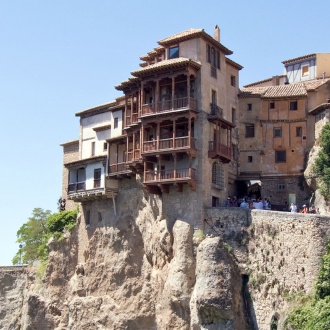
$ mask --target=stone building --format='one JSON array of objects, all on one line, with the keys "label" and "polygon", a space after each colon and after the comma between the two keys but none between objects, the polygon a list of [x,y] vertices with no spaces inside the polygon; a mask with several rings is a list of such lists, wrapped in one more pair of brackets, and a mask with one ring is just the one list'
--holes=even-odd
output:
[{"label": "stone building", "polygon": [[239,160],[240,168],[239,181],[244,182],[259,181],[261,185],[261,196],[271,198],[274,208],[283,209],[292,202],[302,205],[308,198],[310,194],[306,185],[303,174],[307,164],[308,154],[315,142],[315,135],[319,113],[324,113],[324,102],[328,102],[330,95],[330,82],[326,75],[325,70],[330,61],[330,54],[311,54],[283,62],[285,69],[285,75],[278,76],[248,85],[241,89],[239,95],[239,144],[240,156]]},{"label": "stone building", "polygon": [[[82,202],[85,210],[95,200],[111,200],[114,215],[116,213],[116,195],[127,185],[138,185],[147,192],[161,199],[163,207],[162,212],[168,217],[175,219],[184,216],[187,221],[195,226],[199,227],[203,220],[204,208],[224,205],[225,199],[236,192],[238,136],[236,126],[238,111],[238,94],[239,72],[243,67],[226,57],[234,53],[220,43],[220,30],[216,25],[213,38],[202,29],[190,29],[159,41],[157,46],[141,58],[140,68],[132,72],[132,76],[115,87],[125,94],[114,101],[76,113],[80,118],[80,139],[73,144],[79,149],[70,160],[68,155],[73,143],[63,144],[64,152],[63,197],[70,201]],[[91,209],[84,213],[86,225],[90,225]]]}]

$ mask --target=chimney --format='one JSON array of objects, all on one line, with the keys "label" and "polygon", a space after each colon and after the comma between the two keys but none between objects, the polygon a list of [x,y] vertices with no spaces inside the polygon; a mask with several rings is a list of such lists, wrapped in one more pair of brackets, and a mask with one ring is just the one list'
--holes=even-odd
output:
[{"label": "chimney", "polygon": [[214,39],[220,43],[220,29],[217,24],[214,29]]}]

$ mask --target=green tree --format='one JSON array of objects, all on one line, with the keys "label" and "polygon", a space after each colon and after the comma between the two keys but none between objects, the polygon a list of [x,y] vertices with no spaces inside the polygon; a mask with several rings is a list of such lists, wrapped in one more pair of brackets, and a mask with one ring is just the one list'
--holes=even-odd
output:
[{"label": "green tree", "polygon": [[47,218],[51,215],[51,211],[38,208],[33,208],[32,215],[27,222],[23,224],[17,232],[17,241],[22,247],[17,253],[12,260],[13,264],[17,264],[21,261],[24,263],[29,263],[36,259],[41,258],[39,248],[42,244],[47,233],[46,222]]},{"label": "green tree", "polygon": [[328,122],[323,128],[320,137],[320,145],[321,149],[315,161],[313,169],[314,174],[319,177],[320,181],[320,191],[323,196],[328,200],[330,196],[330,125]]}]

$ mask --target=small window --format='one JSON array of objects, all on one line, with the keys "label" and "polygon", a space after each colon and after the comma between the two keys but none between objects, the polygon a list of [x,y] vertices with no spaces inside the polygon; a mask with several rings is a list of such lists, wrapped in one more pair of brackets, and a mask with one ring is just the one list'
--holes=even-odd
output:
[{"label": "small window", "polygon": [[107,151],[108,146],[107,142],[104,142],[103,147],[103,151]]},{"label": "small window", "polygon": [[91,142],[91,156],[95,156],[95,142]]},{"label": "small window", "polygon": [[220,201],[218,197],[212,196],[212,207],[219,207],[220,205]]},{"label": "small window", "polygon": [[87,210],[86,212],[86,216],[85,220],[86,228],[89,228],[90,226],[91,220],[91,216],[90,212],[91,214],[90,210]]},{"label": "small window", "polygon": [[254,137],[254,124],[247,124],[246,127],[246,132],[245,137]]},{"label": "small window", "polygon": [[174,46],[176,47],[171,47],[169,50],[169,59],[178,58],[179,56],[179,46]]},{"label": "small window", "polygon": [[217,163],[213,163],[212,166],[212,183],[215,187],[216,188],[220,189],[224,189],[224,171],[221,165]]},{"label": "small window", "polygon": [[114,128],[118,128],[118,117],[115,117],[114,120]]},{"label": "small window", "polygon": [[277,163],[281,163],[286,162],[286,151],[284,150],[285,151],[280,151],[276,150],[275,153],[275,162]]},{"label": "small window", "polygon": [[297,137],[301,137],[302,135],[302,127],[296,127],[296,135]]},{"label": "small window", "polygon": [[283,191],[284,189],[285,191],[285,183],[281,182],[278,182],[277,185],[277,190]]},{"label": "small window", "polygon": [[253,156],[248,156],[248,163],[252,163],[253,161]]},{"label": "small window", "polygon": [[252,104],[250,103],[248,104],[247,105],[247,109],[248,111],[252,111]]},{"label": "small window", "polygon": [[274,128],[273,134],[274,138],[277,137],[282,137],[282,128]]},{"label": "small window", "polygon": [[102,222],[102,213],[100,212],[98,212],[98,221],[101,222]]},{"label": "small window", "polygon": [[309,76],[309,65],[303,65],[301,69],[301,76],[304,77]]},{"label": "small window", "polygon": [[297,110],[298,108],[298,102],[296,101],[290,101],[290,110]]},{"label": "small window", "polygon": [[99,169],[94,169],[94,188],[98,188],[101,187],[101,168],[97,168]]},{"label": "small window", "polygon": [[275,102],[273,101],[272,100],[269,104],[269,109],[275,109]]},{"label": "small window", "polygon": [[236,125],[236,109],[234,108],[232,108],[232,121],[233,125]]},{"label": "small window", "polygon": [[231,76],[231,86],[235,87],[236,85],[236,77],[235,76]]}]

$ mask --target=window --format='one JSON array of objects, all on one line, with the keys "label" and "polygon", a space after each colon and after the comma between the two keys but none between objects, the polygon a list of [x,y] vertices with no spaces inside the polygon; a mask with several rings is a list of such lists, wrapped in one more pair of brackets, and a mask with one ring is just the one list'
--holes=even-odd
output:
[{"label": "window", "polygon": [[103,151],[107,151],[107,145],[108,147],[107,142],[104,142],[103,147]]},{"label": "window", "polygon": [[235,87],[236,85],[236,77],[235,76],[231,76],[231,86]]},{"label": "window", "polygon": [[217,77],[217,69],[220,69],[220,52],[218,51],[214,48],[209,45],[207,45],[207,62],[211,64],[211,76],[215,78]]},{"label": "window", "polygon": [[115,117],[114,120],[114,128],[118,128],[118,117]]},{"label": "window", "polygon": [[212,183],[216,188],[220,189],[224,189],[224,171],[221,165],[217,163],[213,163],[212,166]]},{"label": "window", "polygon": [[296,135],[297,137],[301,137],[302,135],[302,127],[296,127]]},{"label": "window", "polygon": [[232,108],[232,121],[233,125],[236,125],[236,109],[234,108]]},{"label": "window", "polygon": [[275,107],[275,102],[273,101],[272,100],[269,104],[269,109],[274,109]]},{"label": "window", "polygon": [[297,102],[298,101],[290,101],[290,110],[297,110],[298,109]]},{"label": "window", "polygon": [[248,156],[248,163],[252,163],[253,161],[253,156]]},{"label": "window", "polygon": [[220,205],[220,201],[218,197],[212,196],[212,207],[219,207]]},{"label": "window", "polygon": [[245,137],[254,137],[254,124],[246,124],[246,130]]},{"label": "window", "polygon": [[101,212],[98,212],[98,221],[101,222],[102,222],[102,216]]},{"label": "window", "polygon": [[95,142],[91,142],[91,156],[95,156]]},{"label": "window", "polygon": [[247,105],[247,109],[248,111],[252,111],[252,104],[250,103],[248,104]]},{"label": "window", "polygon": [[301,76],[304,77],[309,76],[309,65],[303,65],[301,68]]},{"label": "window", "polygon": [[169,50],[169,59],[178,58],[179,56],[179,46],[174,46],[176,47],[171,47]]},{"label": "window", "polygon": [[211,102],[213,105],[217,105],[217,94],[215,90],[212,90],[211,93]]},{"label": "window", "polygon": [[277,163],[286,162],[286,151],[284,150],[285,151],[280,151],[276,150],[275,153],[275,162]]},{"label": "window", "polygon": [[285,190],[285,183],[281,182],[278,182],[277,185],[277,190],[281,190],[281,191]]},{"label": "window", "polygon": [[97,168],[99,169],[94,169],[94,188],[98,188],[101,187],[101,168]]},{"label": "window", "polygon": [[91,218],[90,214],[90,210],[87,210],[86,212],[86,216],[85,220],[86,228],[89,228],[90,226]]},{"label": "window", "polygon": [[274,138],[277,137],[282,137],[282,128],[274,128],[273,134]]}]

